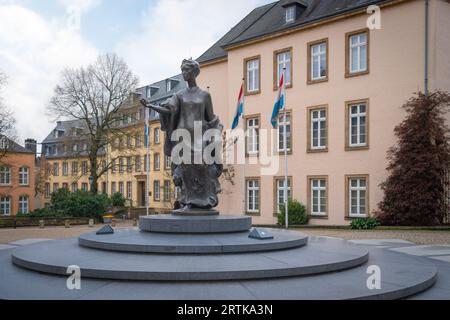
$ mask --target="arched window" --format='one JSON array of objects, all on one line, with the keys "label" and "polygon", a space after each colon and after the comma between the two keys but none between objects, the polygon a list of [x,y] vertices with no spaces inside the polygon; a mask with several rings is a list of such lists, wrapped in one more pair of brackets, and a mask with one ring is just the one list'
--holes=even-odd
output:
[{"label": "arched window", "polygon": [[19,185],[24,186],[28,186],[29,184],[29,168],[27,167],[21,167],[19,170]]},{"label": "arched window", "polygon": [[20,196],[19,199],[19,213],[25,214],[29,213],[29,197],[27,196]]},{"label": "arched window", "polygon": [[0,166],[0,185],[10,185],[11,183],[11,168],[9,167],[4,166]]}]

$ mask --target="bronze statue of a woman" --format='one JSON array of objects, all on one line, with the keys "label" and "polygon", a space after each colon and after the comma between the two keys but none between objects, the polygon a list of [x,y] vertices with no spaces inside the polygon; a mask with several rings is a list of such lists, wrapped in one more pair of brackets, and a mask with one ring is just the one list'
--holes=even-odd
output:
[{"label": "bronze statue of a woman", "polygon": [[[216,162],[212,164],[205,163],[205,159],[195,161],[194,146],[206,147],[210,142],[205,139],[203,134],[210,129],[222,131],[223,128],[218,118],[214,113],[210,94],[197,86],[196,79],[200,72],[200,66],[195,60],[183,60],[181,68],[183,77],[188,84],[187,88],[175,94],[160,106],[148,104],[145,99],[141,101],[143,105],[159,113],[162,130],[166,132],[164,151],[165,155],[174,158],[172,152],[177,144],[186,142],[174,141],[177,139],[172,139],[172,134],[177,130],[184,130],[190,134],[190,144],[192,148],[188,157],[191,161],[172,162],[172,173],[174,184],[182,189],[179,201],[182,207],[174,212],[179,213],[186,213],[212,209],[218,205],[218,194],[221,190],[219,180],[223,170],[223,165]],[[201,136],[197,133],[201,127]],[[182,159],[187,159],[184,154]]]}]

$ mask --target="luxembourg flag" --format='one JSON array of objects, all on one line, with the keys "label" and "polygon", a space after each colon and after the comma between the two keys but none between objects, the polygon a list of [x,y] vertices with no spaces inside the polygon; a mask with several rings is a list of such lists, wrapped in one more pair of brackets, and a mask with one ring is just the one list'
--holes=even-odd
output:
[{"label": "luxembourg flag", "polygon": [[243,89],[244,84],[242,84],[238,98],[236,113],[232,124],[232,128],[233,130],[238,126],[240,117],[243,115],[244,111],[244,87]]},{"label": "luxembourg flag", "polygon": [[285,88],[284,75],[284,71],[281,75],[278,92],[277,99],[275,103],[271,119],[271,121],[273,128],[277,127],[279,112],[284,108],[285,102]]},{"label": "luxembourg flag", "polygon": [[149,143],[149,114],[150,110],[147,108],[145,108],[145,118],[144,135],[144,146],[147,147],[148,147]]}]

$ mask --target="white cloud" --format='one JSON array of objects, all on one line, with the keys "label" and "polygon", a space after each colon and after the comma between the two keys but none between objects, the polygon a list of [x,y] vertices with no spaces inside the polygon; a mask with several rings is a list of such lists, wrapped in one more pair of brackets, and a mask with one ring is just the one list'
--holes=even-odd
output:
[{"label": "white cloud", "polygon": [[14,111],[17,121],[17,131],[21,140],[30,137],[42,141],[54,126],[46,112],[46,106],[58,81],[62,69],[67,66],[74,67],[91,62],[95,59],[97,53],[96,49],[86,43],[77,31],[67,29],[65,25],[55,21],[47,21],[33,11],[17,5],[1,5],[0,10],[0,58],[0,68],[8,75],[8,84],[3,92],[6,104]]},{"label": "white cloud", "polygon": [[61,5],[68,9],[72,7],[78,8],[80,11],[85,12],[101,4],[101,0],[58,0]]},{"label": "white cloud", "polygon": [[143,84],[158,81],[172,75],[179,73],[179,67],[183,58],[196,58],[211,46],[254,8],[259,5],[271,2],[271,0],[216,0],[212,1],[202,0],[156,0],[142,16],[142,30],[138,33],[124,39],[117,45],[116,50],[120,56],[124,57],[132,69],[137,73]]}]

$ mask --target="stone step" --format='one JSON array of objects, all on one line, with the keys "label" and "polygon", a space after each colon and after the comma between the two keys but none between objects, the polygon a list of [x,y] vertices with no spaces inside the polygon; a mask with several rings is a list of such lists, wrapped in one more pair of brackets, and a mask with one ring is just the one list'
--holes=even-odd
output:
[{"label": "stone step", "polygon": [[156,281],[198,281],[264,279],[318,274],[343,270],[358,266],[368,261],[369,255],[367,250],[344,240],[316,238],[312,237],[309,241],[307,246],[293,249],[257,253],[221,254],[200,255],[196,254],[141,254],[112,252],[85,248],[78,245],[78,239],[71,239],[52,241],[15,249],[12,254],[12,260],[15,265],[35,271],[59,275],[66,275],[68,266],[75,265],[80,267],[82,277],[87,278],[125,280]]},{"label": "stone step", "polygon": [[300,247],[307,244],[308,237],[304,233],[275,229],[264,229],[274,237],[274,239],[260,240],[249,238],[249,231],[237,233],[207,234],[170,234],[162,233],[144,232],[133,229],[128,229],[124,230],[116,230],[114,234],[104,235],[96,235],[96,232],[84,234],[79,237],[79,244],[84,247],[110,251],[144,253],[193,254],[210,254],[233,253],[256,252],[289,249]]}]

